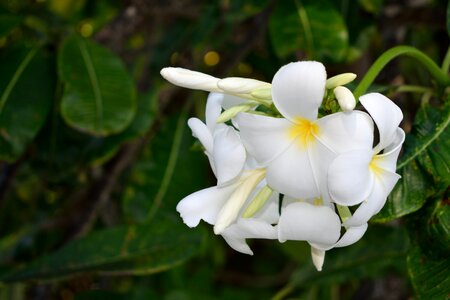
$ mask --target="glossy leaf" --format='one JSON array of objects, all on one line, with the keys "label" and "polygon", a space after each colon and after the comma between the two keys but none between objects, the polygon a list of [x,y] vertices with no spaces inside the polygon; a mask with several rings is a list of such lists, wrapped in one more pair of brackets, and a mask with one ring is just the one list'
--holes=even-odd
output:
[{"label": "glossy leaf", "polygon": [[283,58],[300,51],[307,52],[307,59],[315,59],[320,61],[327,60],[335,62],[342,61],[345,57],[348,46],[348,32],[344,21],[342,17],[334,7],[326,2],[298,1],[283,1],[278,3],[272,15],[269,25],[270,35],[273,46],[278,56]]},{"label": "glossy leaf", "polygon": [[201,232],[190,230],[180,223],[174,223],[168,220],[158,220],[158,223],[132,226],[124,226],[96,231],[81,239],[72,242],[54,253],[46,255],[32,263],[24,266],[18,270],[1,276],[0,281],[8,282],[34,279],[38,280],[64,277],[81,272],[86,272],[108,274],[133,274],[137,275],[150,274],[166,270],[181,263],[194,254],[201,240]]},{"label": "glossy leaf", "polygon": [[407,259],[409,275],[413,286],[416,293],[417,299],[448,299],[450,292],[450,277],[448,273],[450,269],[450,260],[448,259],[448,255],[443,257],[435,257],[424,253],[418,245],[416,245],[409,251]]},{"label": "glossy leaf", "polygon": [[53,99],[53,90],[55,77],[52,71],[52,62],[40,47],[28,48],[22,47],[8,50],[0,56],[0,64],[2,67],[0,74],[0,160],[5,160],[11,162],[17,159],[24,151],[29,142],[33,139],[42,126],[45,120]]},{"label": "glossy leaf", "polygon": [[99,136],[105,136],[122,131],[131,123],[136,110],[135,91],[133,82],[120,59],[108,50],[91,41],[72,35],[65,40],[60,49],[58,65],[61,79],[64,83],[64,91],[61,106],[62,116],[69,125],[77,129]]},{"label": "glossy leaf", "polygon": [[448,258],[450,246],[450,208],[444,194],[434,201],[430,200],[428,205],[407,219],[407,224],[411,237],[414,242],[408,253],[407,261],[409,275],[418,299],[446,299],[450,292],[450,280],[448,276],[448,272],[450,265]]},{"label": "glossy leaf", "polygon": [[423,108],[417,113],[415,131],[418,141],[420,138],[420,147],[416,147],[413,149],[423,149],[425,146],[425,151],[419,155],[418,160],[428,174],[433,178],[436,189],[445,190],[450,184],[450,125],[450,103],[449,101],[443,109],[436,109],[432,107]]}]

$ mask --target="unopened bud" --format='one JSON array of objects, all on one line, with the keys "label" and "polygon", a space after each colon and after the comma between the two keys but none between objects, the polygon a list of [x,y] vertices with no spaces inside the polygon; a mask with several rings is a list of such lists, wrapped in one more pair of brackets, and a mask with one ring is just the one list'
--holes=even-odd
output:
[{"label": "unopened bud", "polygon": [[218,88],[217,84],[220,79],[203,73],[182,68],[169,67],[161,69],[160,73],[164,78],[173,84],[178,86],[187,88],[192,89],[208,91],[213,92],[224,92],[219,88]]},{"label": "unopened bud", "polygon": [[245,112],[250,110],[257,104],[253,105],[249,104],[244,104],[242,105],[234,106],[229,109],[226,110],[217,118],[216,123],[222,123],[226,122],[230,120],[234,117],[239,113],[241,112]]},{"label": "unopened bud", "polygon": [[233,222],[234,222],[238,215],[240,210],[245,203],[248,197],[252,192],[260,181],[264,178],[266,172],[265,169],[257,169],[251,171],[247,178],[241,183],[233,193],[228,200],[221,209],[218,214],[216,222],[214,226],[214,234],[220,234]]},{"label": "unopened bud", "polygon": [[236,94],[249,94],[253,91],[257,89],[270,88],[271,84],[269,83],[253,79],[237,77],[230,77],[221,80],[217,83],[218,87],[227,93]]},{"label": "unopened bud", "polygon": [[337,100],[341,108],[344,112],[348,112],[353,110],[354,109],[356,105],[356,101],[354,96],[351,91],[347,88],[342,86],[339,86],[334,89],[334,93]]},{"label": "unopened bud", "polygon": [[326,83],[326,89],[333,89],[336,87],[345,85],[353,81],[357,76],[356,74],[352,73],[344,73],[332,77],[327,80]]},{"label": "unopened bud", "polygon": [[271,87],[267,87],[269,88],[264,88],[253,90],[250,95],[258,99],[267,100],[272,100]]},{"label": "unopened bud", "polygon": [[271,196],[273,192],[271,188],[266,185],[267,186],[264,186],[252,200],[250,204],[248,206],[243,214],[244,219],[245,218],[249,218],[254,216],[264,205]]}]

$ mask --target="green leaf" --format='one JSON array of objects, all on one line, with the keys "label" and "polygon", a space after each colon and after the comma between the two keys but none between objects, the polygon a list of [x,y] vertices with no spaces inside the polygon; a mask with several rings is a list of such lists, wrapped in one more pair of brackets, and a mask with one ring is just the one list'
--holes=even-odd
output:
[{"label": "green leaf", "polygon": [[101,138],[91,137],[89,143],[86,148],[83,149],[83,157],[86,162],[100,163],[115,154],[123,142],[129,141],[142,136],[148,131],[154,119],[155,112],[153,107],[157,101],[158,94],[154,92],[149,93],[138,98],[138,109],[136,114],[131,123],[127,128],[118,134],[113,135]]},{"label": "green leaf", "polygon": [[409,252],[407,258],[408,269],[410,278],[418,299],[448,299],[450,292],[450,277],[448,273],[450,269],[450,259],[448,259],[448,255],[444,257],[434,257],[422,251],[422,249],[416,244]]},{"label": "green leaf", "polygon": [[124,226],[96,231],[81,239],[74,241],[57,251],[44,256],[28,265],[24,266],[13,272],[1,276],[0,280],[6,282],[18,281],[34,279],[38,280],[59,278],[80,273],[98,273],[114,275],[125,274],[141,275],[146,274],[151,274],[169,269],[181,263],[190,257],[196,252],[202,236],[198,230],[190,230],[180,222],[176,223],[168,220],[158,220],[151,224],[131,226]]},{"label": "green leaf", "polygon": [[311,284],[338,283],[347,281],[351,279],[358,279],[368,277],[373,277],[383,273],[386,269],[395,268],[402,270],[404,266],[404,262],[403,258],[406,252],[408,241],[407,236],[405,231],[397,228],[392,228],[381,226],[372,226],[361,240],[355,244],[348,247],[335,249],[326,252],[325,263],[321,272],[317,272],[314,268],[311,263],[302,267],[292,275],[291,284],[298,286],[307,286]]},{"label": "green leaf", "polygon": [[[412,135],[408,135],[405,144],[405,153],[399,162],[398,169],[402,168],[415,159],[422,155],[429,156],[426,160],[429,160],[423,164],[432,175],[436,170],[443,180],[450,180],[446,175],[450,169],[450,147],[450,132],[449,128],[450,120],[450,102],[447,102],[444,108],[439,110],[429,106],[421,108],[417,113]],[[440,157],[434,154],[439,153]]]},{"label": "green leaf", "polygon": [[136,111],[135,90],[134,85],[121,60],[108,50],[91,41],[72,35],[63,41],[59,54],[59,62],[58,60],[60,78],[65,83],[64,92],[61,104],[61,112],[64,119],[70,126],[94,135],[105,136],[123,131],[130,123]]},{"label": "green leaf", "polygon": [[0,160],[5,160],[11,162],[17,159],[24,151],[28,143],[33,139],[44,123],[52,101],[55,76],[52,71],[52,63],[40,47],[28,48],[22,47],[7,50],[0,57],[0,64],[2,68],[0,76]]},{"label": "green leaf", "polygon": [[348,32],[344,21],[341,15],[328,2],[296,1],[282,1],[277,3],[269,23],[270,36],[273,46],[278,56],[284,58],[297,52],[302,51],[306,52],[309,59],[326,60],[334,62],[342,61],[345,57],[348,46]]},{"label": "green leaf", "polygon": [[450,268],[450,262],[448,258],[450,246],[450,206],[448,202],[447,196],[444,192],[434,198],[428,200],[426,206],[422,209],[408,218],[406,224],[408,228],[411,239],[414,242],[408,253],[407,259],[409,275],[418,299],[446,299],[450,293],[450,279],[447,272]]},{"label": "green leaf", "polygon": [[60,117],[55,110],[42,131],[36,138],[36,154],[31,161],[33,173],[37,174],[45,184],[51,185],[78,182],[78,172],[91,166],[103,163],[117,153],[123,143],[141,137],[149,130],[154,118],[154,105],[157,99],[157,93],[153,92],[139,97],[138,102],[139,109],[130,125],[123,131],[119,133],[105,137],[96,137],[78,131],[68,126]]}]

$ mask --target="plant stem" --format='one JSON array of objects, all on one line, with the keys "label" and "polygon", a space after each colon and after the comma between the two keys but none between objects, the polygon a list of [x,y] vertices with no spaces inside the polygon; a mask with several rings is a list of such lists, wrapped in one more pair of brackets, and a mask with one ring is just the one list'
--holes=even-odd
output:
[{"label": "plant stem", "polygon": [[376,60],[354,91],[355,98],[358,99],[361,95],[365,93],[374,80],[380,72],[387,64],[398,56],[403,55],[411,57],[415,59],[428,69],[430,73],[436,80],[440,85],[445,86],[450,86],[450,80],[446,73],[442,71],[436,63],[428,56],[415,48],[408,46],[398,46],[388,50],[384,53]]},{"label": "plant stem", "polygon": [[411,93],[421,93],[432,92],[432,89],[427,87],[411,85],[403,85],[397,87],[396,92]]}]

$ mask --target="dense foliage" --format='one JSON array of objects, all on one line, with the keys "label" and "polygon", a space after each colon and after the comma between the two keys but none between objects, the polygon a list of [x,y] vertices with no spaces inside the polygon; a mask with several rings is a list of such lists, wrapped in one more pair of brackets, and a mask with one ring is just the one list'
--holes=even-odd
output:
[{"label": "dense foliage", "polygon": [[[450,180],[450,124],[449,67],[450,6],[442,0],[407,1],[369,0],[209,1],[5,0],[0,2],[0,299],[230,299],[296,298],[301,299],[403,299],[413,296],[419,299],[446,299],[450,293],[450,209],[448,197]],[[206,93],[183,90],[167,84],[159,74],[161,68],[172,65],[198,70],[221,77],[236,76],[256,78],[269,82],[280,66],[295,60],[318,60],[325,64],[329,77],[344,72],[353,72],[359,75],[351,88],[357,97],[367,90],[383,92],[401,107],[405,116],[402,126],[407,135],[397,172],[402,176],[381,212],[373,218],[364,239],[348,248],[330,250],[322,272],[317,272],[310,261],[309,246],[304,242],[271,243],[252,241],[256,256],[247,256],[230,250],[221,238],[202,228],[188,229],[175,210],[176,203],[189,193],[211,185],[214,181],[201,147],[192,137],[186,123],[189,116],[203,116]]]}]

